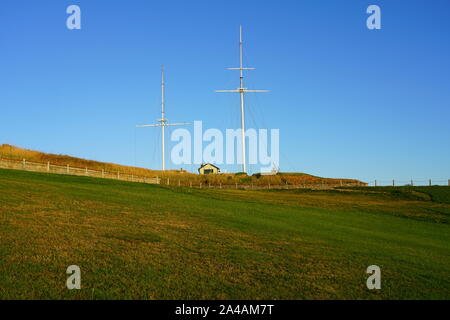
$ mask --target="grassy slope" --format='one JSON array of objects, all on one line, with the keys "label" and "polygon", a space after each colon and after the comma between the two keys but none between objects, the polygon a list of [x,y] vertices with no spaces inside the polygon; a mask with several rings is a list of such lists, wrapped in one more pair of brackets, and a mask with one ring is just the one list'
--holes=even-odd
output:
[{"label": "grassy slope", "polygon": [[[103,298],[178,299],[224,298],[279,299],[356,298],[361,299],[450,298],[450,205],[427,200],[419,200],[393,194],[369,194],[364,191],[341,192],[247,191],[194,190],[147,185],[97,179],[0,170],[0,298],[64,298],[99,299]],[[382,268],[383,288],[379,292],[367,291],[365,269],[374,263]],[[74,263],[82,268],[82,290],[75,292],[65,289],[66,267]]]},{"label": "grassy slope", "polygon": [[115,172],[119,171],[124,174],[154,177],[162,178],[163,183],[166,184],[168,178],[172,185],[178,185],[178,183],[187,186],[191,184],[199,186],[200,182],[204,186],[209,184],[218,186],[219,184],[228,185],[242,184],[251,185],[251,184],[268,186],[268,184],[275,185],[282,185],[289,184],[293,185],[304,184],[314,184],[318,185],[325,184],[356,183],[359,181],[352,179],[335,179],[323,178],[301,173],[281,173],[278,175],[270,176],[250,177],[245,175],[225,174],[204,176],[187,172],[181,172],[176,170],[168,171],[149,170],[144,168],[124,166],[119,164],[107,163],[77,158],[72,156],[52,154],[31,150],[21,148],[6,144],[0,145],[0,157],[12,160],[20,160],[25,159],[32,162],[45,163],[49,162],[54,165],[64,166],[69,165],[72,167],[99,171],[104,170],[108,172]]}]

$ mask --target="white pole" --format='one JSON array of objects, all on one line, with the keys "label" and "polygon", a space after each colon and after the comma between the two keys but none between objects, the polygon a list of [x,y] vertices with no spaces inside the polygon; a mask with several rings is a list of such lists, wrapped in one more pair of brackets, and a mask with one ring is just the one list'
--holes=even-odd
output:
[{"label": "white pole", "polygon": [[165,92],[164,73],[164,66],[162,66],[162,116],[161,120],[162,136],[162,170],[165,171]]},{"label": "white pole", "polygon": [[160,126],[162,127],[162,170],[165,171],[165,127],[164,125]]},{"label": "white pole", "polygon": [[161,109],[162,115],[161,119],[157,120],[158,124],[144,125],[139,125],[136,127],[157,127],[161,126],[161,127],[162,135],[161,133],[162,143],[161,147],[162,151],[162,170],[164,171],[166,170],[165,161],[165,127],[167,126],[190,125],[190,123],[168,123],[168,121],[165,117],[165,83],[164,70],[164,66],[162,66],[161,78],[161,91],[162,95],[161,99]]},{"label": "white pole", "polygon": [[227,68],[230,70],[240,70],[240,88],[233,90],[216,90],[216,92],[231,92],[235,93],[235,92],[240,94],[241,116],[241,126],[242,144],[241,142],[242,148],[242,164],[243,172],[247,173],[246,158],[246,151],[245,128],[245,103],[244,94],[248,92],[267,92],[267,90],[250,90],[244,87],[244,70],[254,70],[254,68],[248,68],[243,66],[243,37],[242,26],[240,26],[240,41],[239,45],[240,57],[240,64],[239,68]]},{"label": "white pole", "polygon": [[247,172],[246,167],[246,152],[245,129],[245,116],[244,93],[244,88],[243,65],[243,47],[242,30],[242,26],[240,26],[240,93],[241,115],[241,123],[242,133],[241,131],[242,139],[242,152],[243,172],[245,173]]}]

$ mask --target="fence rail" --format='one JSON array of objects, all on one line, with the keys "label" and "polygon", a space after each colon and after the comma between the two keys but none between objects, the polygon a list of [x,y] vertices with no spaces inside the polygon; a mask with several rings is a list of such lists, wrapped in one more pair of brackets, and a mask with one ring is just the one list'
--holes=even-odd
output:
[{"label": "fence rail", "polygon": [[222,189],[251,190],[258,190],[281,189],[303,189],[324,190],[328,190],[341,187],[345,187],[366,186],[361,184],[354,183],[336,184],[322,184],[318,183],[300,184],[291,184],[273,185],[269,184],[265,185],[257,184],[252,185],[250,184],[237,184],[233,185],[227,184],[208,184],[196,183],[192,184],[180,183],[181,184],[173,183],[168,184],[163,182],[162,185],[167,185],[184,187],[188,187],[200,189]]},{"label": "fence rail", "polygon": [[[269,183],[265,184],[257,183],[247,183],[249,184],[235,182],[233,183],[208,182],[183,180],[174,178],[161,178],[161,185],[171,186],[186,187],[202,189],[231,189],[250,190],[273,189],[306,189],[323,190],[332,189],[340,187],[346,187],[367,186],[367,184],[363,182],[348,182],[344,180],[336,180],[335,184],[327,181],[312,181],[295,184],[289,183],[277,184]],[[207,175],[205,177],[207,181]]]},{"label": "fence rail", "polygon": [[0,157],[0,168],[59,174],[93,177],[151,184],[155,184],[206,189],[208,188],[217,189],[239,189],[243,190],[272,189],[311,189],[322,190],[343,187],[366,186],[372,187],[375,186],[415,186],[450,185],[450,179],[430,179],[394,180],[373,180],[367,184],[358,182],[349,182],[341,181],[334,183],[313,182],[302,184],[265,185],[255,184],[215,184],[187,181],[183,181],[175,179],[143,176],[124,174],[119,171],[113,172],[103,170],[99,171],[86,168],[79,168],[68,165],[64,166],[51,164],[50,162],[45,163],[31,162],[24,159],[21,161],[17,160],[7,159]]},{"label": "fence rail", "polygon": [[356,183],[341,181],[332,184],[321,182],[311,182],[303,184],[285,184],[279,185],[269,184],[265,185],[255,184],[223,184],[219,183],[215,184],[203,183],[198,181],[190,181],[166,178],[141,176],[135,175],[125,174],[118,171],[112,172],[103,170],[99,171],[86,168],[73,167],[69,165],[64,166],[52,164],[50,162],[44,163],[33,162],[25,159],[21,160],[13,160],[0,157],[0,168],[37,172],[92,177],[144,183],[196,188],[205,189],[205,188],[218,189],[237,189],[246,190],[269,189],[299,189],[303,188],[308,189],[332,189],[338,187],[363,186],[367,184],[361,183]]},{"label": "fence rail", "polygon": [[383,186],[450,186],[450,179],[444,179],[440,178],[442,179],[421,179],[399,180],[394,179],[390,180],[374,180],[370,182],[369,182],[368,186],[370,187]]},{"label": "fence rail", "polygon": [[120,171],[114,172],[110,172],[103,170],[99,171],[86,168],[71,167],[70,165],[63,166],[51,164],[50,162],[44,163],[31,162],[24,159],[22,161],[0,158],[0,168],[38,172],[45,172],[49,173],[82,176],[101,178],[135,182],[154,184],[160,184],[160,178],[132,175],[120,173]]}]

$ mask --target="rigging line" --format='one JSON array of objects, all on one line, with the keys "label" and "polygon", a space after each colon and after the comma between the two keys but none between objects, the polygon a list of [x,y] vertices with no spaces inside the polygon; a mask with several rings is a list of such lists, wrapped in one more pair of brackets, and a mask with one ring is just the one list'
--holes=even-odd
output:
[{"label": "rigging line", "polygon": [[[255,94],[257,95],[252,95],[252,99],[253,99],[257,100],[253,102],[253,104],[257,110],[256,110],[255,114],[255,118],[261,115],[262,120],[262,124],[267,130],[268,128],[264,118],[263,113],[258,106],[261,106],[260,99],[259,95]],[[247,85],[246,86],[250,88],[258,88],[259,86],[251,79],[254,79],[250,76],[251,77],[246,77],[246,81]],[[249,61],[248,56],[246,53],[248,50],[244,52],[244,59],[246,62],[248,66],[253,67],[253,65],[249,64]],[[248,73],[252,73],[257,71],[257,69],[254,71]]]},{"label": "rigging line", "polygon": [[151,162],[149,164],[151,169],[153,167],[152,171],[153,170],[158,170],[159,164],[156,164],[157,160],[156,161],[156,156],[157,150],[161,149],[160,148],[159,143],[160,145],[161,136],[160,138],[161,133],[159,129],[158,131],[157,129],[156,136],[158,142],[156,143],[152,142],[153,149],[151,158]]},{"label": "rigging line", "polygon": [[[258,99],[258,95],[251,95],[246,95],[246,102],[247,100],[246,108],[249,115],[250,113],[250,119],[253,124],[253,129],[258,130],[259,128],[259,123],[257,119],[257,114],[254,109],[258,109],[258,105],[256,103],[255,105],[254,96]],[[258,86],[255,86],[252,80],[251,76],[247,77],[246,78],[246,87],[253,88]],[[243,58],[247,66],[253,67],[252,66],[249,62],[248,56],[245,51],[243,55]],[[256,166],[252,164],[248,163],[249,169],[249,173],[254,173],[255,169]],[[250,127],[251,129],[251,124]]]},{"label": "rigging line", "polygon": [[[217,105],[222,106],[222,110],[226,110],[219,117],[219,130],[221,130],[224,136],[226,140],[226,129],[236,129],[240,122],[239,114],[236,112],[234,112],[237,97],[233,95],[215,95],[214,99]],[[227,88],[239,87],[236,84],[236,80],[233,73],[229,71],[226,82]],[[224,154],[222,166],[227,167],[226,171],[230,172],[235,169],[233,165],[228,165],[226,162],[226,155]],[[194,173],[198,172],[196,166],[193,171]]]},{"label": "rigging line", "polygon": [[171,135],[173,130],[177,130],[176,129],[171,127],[172,126],[167,126],[166,129],[167,129],[166,144],[166,162],[167,170],[174,170],[174,169],[171,157],[171,148],[170,148],[172,140],[171,139]]},{"label": "rigging line", "polygon": [[[262,109],[258,107],[261,105],[260,100],[259,102],[260,98],[257,94],[255,95],[251,95],[251,99],[247,99],[248,103],[247,102],[248,108],[248,109],[253,117],[255,127],[257,127],[259,123],[258,118],[260,114],[263,115],[263,112],[259,109]],[[251,75],[250,77],[246,77],[246,87],[252,88],[256,88],[258,87],[253,81]],[[253,67],[254,66],[250,63],[250,59],[248,58],[247,51],[249,50],[245,50],[243,54],[243,59],[247,66]],[[263,116],[261,116],[262,120],[262,124],[264,128],[268,129],[268,126],[266,124]],[[254,72],[250,72],[248,73],[252,73]],[[256,101],[252,100],[255,99]]]},{"label": "rigging line", "polygon": [[259,129],[258,126],[256,119],[254,110],[253,105],[251,102],[251,99],[249,99],[246,101],[250,100],[250,102],[246,104],[248,105],[248,107],[247,109],[250,115],[250,121],[251,119],[253,123],[253,127],[255,130]]},{"label": "rigging line", "polygon": [[162,140],[161,142],[162,136],[162,134],[161,129],[160,131],[158,127],[157,132],[157,137],[158,141],[155,145],[155,165],[156,163],[155,169],[157,170],[161,170],[161,158],[160,154],[162,146]]},{"label": "rigging line", "polygon": [[[255,125],[257,126],[256,120],[257,122],[258,114],[259,116],[260,114],[263,127],[264,128],[268,130],[270,129],[266,122],[264,115],[264,112],[261,112],[262,108],[254,108],[252,104],[249,103],[249,111],[251,116],[252,116],[254,111],[255,115]],[[295,167],[294,163],[290,157],[288,157],[286,153],[282,152],[280,147],[280,155],[282,159],[288,163],[288,166],[292,168],[292,170],[295,170],[296,166]],[[257,101],[254,105],[260,105],[259,101],[261,99],[258,95],[254,95],[253,94],[252,99],[258,100]],[[252,84],[250,79],[249,83]],[[280,164],[277,165],[280,167]]]},{"label": "rigging line", "polygon": [[134,127],[134,164],[135,168],[137,166],[136,159],[136,149],[137,151],[136,144],[136,139],[137,141],[136,132],[136,127]]},{"label": "rigging line", "polygon": [[[242,160],[242,158],[237,156],[241,149],[239,148],[237,144],[236,145],[236,152],[235,157],[236,155],[236,161],[235,168],[236,172],[242,172],[242,164],[240,164],[237,162]],[[240,113],[236,112],[232,114],[234,115],[234,120],[236,124],[237,125],[232,128],[236,128],[237,129],[241,127],[241,117]],[[235,98],[239,99],[239,98],[235,96]]]},{"label": "rigging line", "polygon": [[230,120],[230,112],[227,111],[231,104],[228,101],[230,96],[232,95],[220,95],[214,94],[214,98],[213,98],[215,107],[216,106],[223,106],[222,110],[226,110],[224,116],[223,112],[218,118],[219,118],[218,123],[219,127],[221,130],[227,127],[231,121]]},{"label": "rigging line", "polygon": [[[262,108],[258,108],[258,104],[253,101],[259,99],[258,95],[247,95],[247,105],[246,103],[248,114],[250,115],[250,119],[253,124],[253,128],[258,134],[258,129],[262,129],[259,125],[258,112],[255,112]],[[248,163],[249,168],[251,173],[255,172],[256,165],[255,165]],[[247,80],[248,85],[247,86],[251,88],[254,87],[258,87],[254,85],[252,80]],[[268,129],[268,127],[265,128]]]},{"label": "rigging line", "polygon": [[[292,163],[289,157],[287,157],[285,153],[281,151],[280,150],[281,157],[285,159],[283,160],[287,160],[289,168],[290,166],[291,168],[291,170],[295,170],[295,171],[297,170],[294,164],[295,163]],[[277,169],[280,169],[280,162],[278,165],[279,168]]]},{"label": "rigging line", "polygon": [[[232,112],[236,107],[236,105],[235,101],[240,97],[233,95],[222,95],[227,97],[226,100],[227,106],[231,112],[228,112],[227,111],[228,116],[226,120],[229,122],[224,124],[227,125],[225,126],[230,125],[229,129],[234,129],[238,125],[240,125],[239,117],[237,112]],[[235,88],[239,87],[239,85],[236,81],[235,74],[232,72],[228,72],[228,80],[226,84],[228,87],[226,88]]]},{"label": "rigging line", "polygon": [[[152,142],[150,146],[149,144],[149,148],[148,152],[149,152],[151,156],[149,160],[146,165],[147,165],[149,169],[155,170],[153,166],[155,161],[156,145],[152,140]],[[152,136],[150,133],[150,137]],[[144,145],[147,146],[147,144]]]},{"label": "rigging line", "polygon": [[[251,95],[251,97],[249,105],[249,110],[254,113],[253,114],[255,118],[255,125],[259,125],[259,118],[261,118],[261,122],[263,126],[263,128],[268,129],[270,129],[269,128],[265,122],[265,120],[263,116],[264,112],[262,112],[263,108],[261,107],[262,105],[260,102],[261,97],[260,99],[259,95]],[[255,87],[251,80],[250,82],[249,80],[250,86]]]},{"label": "rigging line", "polygon": [[[290,157],[288,157],[286,153],[281,150],[281,148],[280,147],[280,152],[281,160],[286,161],[289,167],[290,167],[294,170],[296,169],[295,164]],[[264,114],[263,112],[258,113],[260,114],[262,119],[261,120],[263,124],[263,128],[269,130],[270,130],[265,121]],[[256,96],[255,99],[258,100],[261,98],[257,95],[254,96]],[[280,163],[277,163],[278,167],[280,167]],[[254,109],[253,107],[252,109]],[[259,109],[258,111],[260,111]],[[270,139],[270,136],[269,137]]]}]

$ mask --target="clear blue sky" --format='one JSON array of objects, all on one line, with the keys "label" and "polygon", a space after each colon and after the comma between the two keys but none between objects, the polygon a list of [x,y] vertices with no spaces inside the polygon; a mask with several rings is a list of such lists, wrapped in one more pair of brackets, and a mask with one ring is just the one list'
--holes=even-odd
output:
[{"label": "clear blue sky", "polygon": [[[239,23],[244,27],[246,64],[258,68],[247,75],[247,87],[258,89],[270,89],[271,93],[248,96],[248,127],[280,128],[282,171],[301,171],[321,176],[358,178],[367,181],[375,179],[450,179],[450,0],[385,1],[377,0],[214,1],[70,0],[2,0],[0,7],[0,142],[48,152],[66,154],[103,161],[160,169],[160,130],[153,128],[134,129],[134,124],[151,123],[160,116],[160,65],[167,66],[167,117],[173,121],[202,120],[207,128],[239,128],[239,101],[236,95],[214,93],[215,89],[231,89],[238,86],[237,74],[224,68],[238,66],[237,45]],[[66,8],[72,4],[80,5],[82,12],[82,30],[72,32],[66,28]],[[375,3],[382,8],[382,30],[371,31],[366,28],[366,7]],[[192,164],[184,169],[196,170]]]}]

